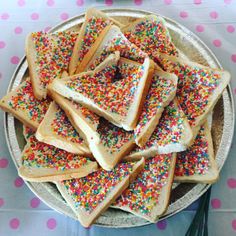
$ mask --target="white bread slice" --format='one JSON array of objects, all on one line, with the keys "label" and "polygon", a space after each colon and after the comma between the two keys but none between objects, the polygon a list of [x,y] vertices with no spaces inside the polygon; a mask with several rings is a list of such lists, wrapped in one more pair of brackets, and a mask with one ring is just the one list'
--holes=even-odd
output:
[{"label": "white bread slice", "polygon": [[86,108],[77,103],[71,101],[63,97],[50,89],[51,85],[49,87],[50,95],[65,112],[68,118],[73,126],[81,135],[88,143],[90,149],[94,157],[103,168],[107,170],[111,170],[117,163],[133,149],[135,145],[133,132],[129,132],[115,126],[104,119],[98,116]]},{"label": "white bread slice", "polygon": [[136,127],[134,131],[135,139],[136,144],[141,147],[144,146],[154,131],[159,122],[159,120],[165,107],[174,99],[176,93],[177,85],[177,77],[173,74],[168,73],[164,72],[159,68],[156,69],[153,77],[151,83],[143,108]]},{"label": "white bread slice", "polygon": [[127,131],[115,126],[104,119],[99,117],[95,114],[84,107],[63,97],[50,89],[50,95],[65,112],[71,123],[74,127],[88,143],[90,149],[94,157],[102,167],[106,170],[112,170],[115,165],[125,156],[132,150],[135,145],[133,132]]},{"label": "white bread slice", "polygon": [[35,136],[31,136],[28,140],[27,144],[24,149],[22,153],[22,165],[19,169],[18,172],[21,177],[28,181],[38,182],[57,181],[68,179],[77,178],[83,177],[96,170],[97,170],[97,163],[92,161],[88,158],[83,157],[75,154],[69,153],[63,150],[56,148],[53,146],[40,142],[36,140]]},{"label": "white bread slice", "polygon": [[142,170],[144,166],[144,159],[139,160],[141,161],[135,162],[128,162],[120,163],[111,171],[106,171],[100,168],[98,171],[91,174],[83,178],[57,182],[56,184],[60,192],[66,201],[75,213],[77,217],[80,222],[84,227],[88,227],[98,218],[101,213],[105,211],[116,198],[123,192]]},{"label": "white bread slice", "polygon": [[162,17],[154,15],[148,15],[135,21],[127,25],[121,29],[124,34],[130,42],[134,44],[151,57],[155,62],[159,64],[158,55],[159,52],[169,55],[177,56],[178,52],[171,40],[171,37],[167,28],[165,20]]},{"label": "white bread slice", "polygon": [[29,72],[35,96],[37,99],[41,99],[46,98],[47,92],[47,86],[52,80],[56,78],[60,78],[62,73],[68,69],[68,67],[72,53],[73,48],[78,35],[78,32],[71,32],[59,32],[51,34],[40,32],[31,33],[27,36],[26,43],[25,47],[27,60],[29,67]]},{"label": "white bread slice", "polygon": [[10,92],[6,95],[0,100],[0,108],[1,108],[5,111],[10,113],[19,120],[25,125],[35,130],[37,129],[45,114],[50,104],[51,100],[48,98],[44,100],[40,100],[36,99],[33,92],[32,85],[29,78],[27,78],[26,81],[22,82],[15,90]]},{"label": "white bread slice", "polygon": [[136,180],[132,183],[130,185],[115,202],[112,206],[114,208],[118,208],[122,210],[130,212],[151,222],[156,222],[160,216],[164,214],[168,207],[171,190],[174,174],[176,159],[176,154],[175,153],[171,154],[156,155],[155,157],[145,159],[145,163],[144,170],[138,175]]},{"label": "white bread slice", "polygon": [[229,83],[230,79],[230,74],[226,71],[215,69],[210,68],[190,61],[186,61],[180,58],[164,55],[166,54],[159,54],[159,59],[162,65],[163,69],[171,73],[175,73],[178,77],[177,99],[181,105],[181,107],[188,118],[190,124],[192,128],[202,125],[205,121],[209,113],[213,110],[214,106],[220,97],[226,87]]},{"label": "white bread slice", "polygon": [[109,17],[104,13],[94,8],[89,8],[86,12],[85,16],[85,20],[81,28],[74,47],[73,52],[69,66],[69,75],[73,75],[75,73],[83,72],[88,62],[88,58],[90,58],[96,51],[102,40],[102,39],[112,24],[122,27],[123,25],[115,20]]},{"label": "white bread slice", "polygon": [[23,135],[26,141],[28,141],[31,136],[35,135],[35,131],[28,127],[24,125],[23,126]]},{"label": "white bread slice", "polygon": [[[96,51],[96,53],[91,56],[90,54],[90,58],[89,58],[85,68],[84,67],[84,71],[93,70],[105,60],[108,56],[116,51],[120,51],[120,56],[141,63],[143,63],[145,59],[149,56],[148,55],[142,51],[135,45],[128,40],[117,26],[112,25],[106,33],[103,38],[99,46]],[[154,62],[151,63],[154,64]]]},{"label": "white bread slice", "polygon": [[[124,58],[120,59],[116,67],[114,63],[114,58],[118,58],[116,54],[110,54],[95,70],[69,77],[62,80],[56,79],[52,83],[51,89],[65,97],[69,98],[83,105],[92,111],[106,119],[117,126],[121,127],[128,131],[133,130],[135,127],[147,92],[149,88],[154,69],[151,62],[147,57],[142,65],[133,61],[128,60]],[[111,80],[116,78],[114,75],[117,69],[120,71],[121,78],[113,82]]]},{"label": "white bread slice", "polygon": [[151,157],[157,154],[166,154],[176,152],[180,152],[186,150],[192,143],[193,136],[191,128],[188,122],[186,117],[180,107],[176,99],[174,99],[165,109],[163,113],[159,123],[156,127],[151,137],[143,147],[136,147],[127,157]]},{"label": "white bread slice", "polygon": [[62,109],[53,101],[50,105],[48,110],[44,117],[43,121],[40,124],[35,135],[38,140],[47,144],[49,144],[66,151],[72,153],[85,156],[91,156],[92,154],[84,140],[74,128],[68,119],[66,115]]},{"label": "white bread slice", "polygon": [[181,182],[202,183],[211,184],[217,181],[219,177],[219,173],[214,155],[212,139],[210,130],[207,122],[202,125],[198,134],[192,146],[184,152],[177,153],[177,156],[175,172],[175,179],[174,177],[175,182]]}]

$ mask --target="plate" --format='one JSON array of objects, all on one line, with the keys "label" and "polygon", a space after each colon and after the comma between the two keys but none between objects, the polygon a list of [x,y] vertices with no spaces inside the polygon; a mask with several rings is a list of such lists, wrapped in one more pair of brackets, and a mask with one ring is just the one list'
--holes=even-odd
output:
[{"label": "plate", "polygon": [[[227,157],[232,141],[234,130],[234,109],[233,98],[230,86],[228,86],[220,99],[214,109],[212,121],[212,135],[218,168],[221,169]],[[173,40],[176,46],[190,59],[196,62],[216,68],[222,68],[217,59],[207,46],[192,32],[180,24],[170,19],[164,17]],[[160,219],[169,217],[177,213],[187,207],[197,199],[208,189],[210,185],[202,184],[173,184],[170,202],[168,210]],[[70,217],[76,219],[75,214],[65,202],[53,183],[42,183],[26,182],[29,188],[44,202],[50,207],[57,211]],[[22,131],[22,124],[6,112],[4,121],[6,138],[10,153],[17,169],[21,162],[21,151],[24,147],[25,143]],[[132,227],[150,224],[150,222],[129,213],[116,209],[109,209],[98,218],[95,224],[100,226],[117,228],[124,227]],[[130,22],[149,14],[156,14],[151,12],[132,9],[104,9],[108,15],[117,19],[124,23]],[[12,90],[22,82],[28,75],[28,67],[25,56],[18,66],[10,82],[8,91]],[[71,29],[78,30],[84,20],[84,15],[79,15],[54,27],[50,32],[62,31]]]}]

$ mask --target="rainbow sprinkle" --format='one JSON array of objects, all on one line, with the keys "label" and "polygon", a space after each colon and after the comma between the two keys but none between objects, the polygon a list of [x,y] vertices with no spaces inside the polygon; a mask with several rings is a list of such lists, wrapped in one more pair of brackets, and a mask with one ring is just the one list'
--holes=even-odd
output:
[{"label": "rainbow sprinkle", "polygon": [[208,147],[209,144],[206,135],[206,131],[204,127],[205,126],[202,126],[195,140],[193,145],[190,148],[183,152],[181,152],[177,154],[177,159],[175,171],[175,176],[191,176],[196,174],[197,175],[205,175],[211,166],[210,165]]},{"label": "rainbow sprinkle", "polygon": [[108,57],[108,56],[116,51],[120,51],[120,56],[135,61],[142,63],[143,63],[145,58],[149,56],[148,55],[140,50],[137,46],[129,42],[125,36],[121,33],[118,33],[114,38],[109,40],[104,46],[103,44],[103,48],[99,49],[101,53],[98,55],[96,57],[89,66],[89,70],[93,70]]},{"label": "rainbow sprinkle", "polygon": [[130,184],[129,188],[125,190],[122,194],[116,201],[114,204],[115,206],[120,208],[124,207],[126,211],[128,207],[129,211],[141,213],[139,214],[150,216],[154,207],[159,203],[159,198],[162,191],[165,186],[166,186],[172,160],[172,153],[167,155],[158,155],[152,158],[146,160],[144,170],[139,174],[134,182]]},{"label": "rainbow sprinkle", "polygon": [[105,28],[107,26],[112,23],[111,22],[109,19],[106,19],[99,17],[98,18],[93,16],[89,19],[85,28],[85,30],[83,38],[81,42],[81,47],[78,53],[79,54],[78,61],[79,62],[81,62],[84,57],[87,53],[98,37]]},{"label": "rainbow sprinkle", "polygon": [[140,114],[139,120],[134,132],[135,138],[139,136],[148,126],[150,121],[163,109],[163,103],[165,103],[173,93],[176,89],[176,85],[175,84],[172,80],[156,75],[152,78],[152,80],[151,85],[144,104],[141,115]]},{"label": "rainbow sprinkle", "polygon": [[[133,140],[133,132],[130,131],[130,132],[124,130],[110,123],[104,119],[101,118],[98,126],[97,131],[98,133],[102,144],[108,153],[113,154],[119,152],[120,152],[121,149],[123,149],[124,145]],[[112,159],[112,154],[111,157]]]},{"label": "rainbow sprinkle", "polygon": [[124,34],[131,43],[133,43],[143,51],[149,55],[151,59],[158,63],[159,61],[157,55],[158,52],[164,53],[168,55],[173,55],[177,56],[179,54],[178,53],[174,45],[171,41],[171,39],[168,31],[164,24],[164,21],[159,19],[158,20],[154,18],[149,18],[134,25],[133,29],[128,31],[124,32]]},{"label": "rainbow sprinkle", "polygon": [[32,136],[35,134],[35,131],[28,127],[24,125],[23,128],[23,134],[26,140],[26,141]]},{"label": "rainbow sprinkle", "polygon": [[53,131],[55,134],[67,139],[67,140],[72,142],[75,143],[80,144],[84,143],[84,141],[79,135],[71,124],[66,115],[65,112],[56,105],[57,107],[56,114],[55,112],[55,117],[52,122],[51,125],[51,127]]},{"label": "rainbow sprinkle", "polygon": [[41,84],[44,88],[50,82],[54,79],[60,76],[63,71],[67,71],[74,45],[78,35],[78,33],[74,32],[58,32],[53,34],[49,34],[41,32],[36,32],[31,34],[34,44],[36,51],[36,58],[35,62],[36,66],[36,71],[39,76]]},{"label": "rainbow sprinkle", "polygon": [[81,157],[79,156],[54,147],[54,146],[43,143],[36,140],[35,136],[31,136],[28,141],[27,147],[25,148],[23,153],[22,154],[22,162],[24,166],[32,167],[37,168],[54,168],[58,170],[77,169],[91,162],[89,158]]},{"label": "rainbow sprinkle", "polygon": [[112,191],[123,181],[130,176],[133,171],[134,166],[136,162],[128,162],[124,163],[120,163],[115,166],[112,171],[106,171],[100,168],[98,171],[92,173],[87,176],[82,178],[63,181],[60,183],[63,185],[70,196],[74,203],[74,207],[81,209],[85,211],[90,215],[96,208],[99,205],[104,201],[109,194],[113,194]]},{"label": "rainbow sprinkle", "polygon": [[79,93],[93,101],[94,103],[102,109],[114,113],[118,114],[122,116],[126,116],[129,109],[131,103],[133,102],[134,96],[144,72],[144,66],[135,65],[124,62],[120,62],[118,65],[118,68],[122,77],[121,79],[114,82],[111,82],[114,76],[112,71],[116,72],[116,68],[114,65],[106,67],[106,68],[92,75],[90,74],[84,74],[79,76],[75,76],[70,80],[65,83],[66,87],[74,91]]},{"label": "rainbow sprinkle", "polygon": [[210,98],[214,92],[214,90],[219,86],[221,75],[220,77],[220,73],[215,70],[206,68],[206,69],[196,66],[192,66],[185,64],[183,64],[177,61],[173,61],[164,56],[164,57],[160,55],[159,58],[164,69],[171,73],[175,73],[178,77],[178,81],[177,96],[178,100],[181,105],[181,107],[188,118],[190,125],[193,126],[199,125],[196,122],[197,119],[206,112],[207,106],[208,108]]},{"label": "rainbow sprinkle", "polygon": [[27,115],[29,119],[39,124],[42,120],[50,104],[50,99],[38,100],[35,97],[33,91],[32,85],[30,81],[31,80],[26,80],[26,81],[22,83],[18,90],[16,91],[16,95],[12,96],[8,104],[11,108],[12,109],[19,112],[23,112]]}]

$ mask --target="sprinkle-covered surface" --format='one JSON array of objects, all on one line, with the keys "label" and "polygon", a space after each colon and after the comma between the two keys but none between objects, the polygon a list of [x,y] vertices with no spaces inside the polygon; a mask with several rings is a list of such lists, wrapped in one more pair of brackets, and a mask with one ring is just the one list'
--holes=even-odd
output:
[{"label": "sprinkle-covered surface", "polygon": [[194,142],[194,143],[190,148],[183,152],[181,152],[177,154],[177,158],[175,172],[175,176],[187,176],[198,175],[202,175],[206,174],[210,167],[209,153],[208,149],[209,145],[206,135],[204,126],[202,126]]},{"label": "sprinkle-covered surface", "polygon": [[182,137],[182,133],[184,128],[184,120],[183,115],[180,111],[181,108],[174,102],[171,102],[165,109],[163,113],[159,123],[147,143],[141,148],[136,148],[135,152],[148,149],[154,146],[161,146],[163,147],[167,145],[172,144],[179,143]]},{"label": "sprinkle-covered surface", "polygon": [[91,125],[92,125],[96,128],[99,123],[99,116],[97,115],[93,112],[88,109],[80,104],[73,101],[71,101],[71,103],[75,110],[79,111],[80,113],[86,121],[87,122]]},{"label": "sprinkle-covered surface", "polygon": [[31,34],[34,43],[36,55],[35,60],[36,68],[36,72],[38,73],[42,87],[46,87],[49,82],[55,78],[60,77],[61,73],[65,70],[65,72],[68,68],[74,45],[78,35],[78,33],[74,32],[58,32],[53,34],[49,34],[41,32],[36,32]]},{"label": "sprinkle-covered surface", "polygon": [[[99,135],[101,141],[103,145],[107,152],[108,152],[111,154],[113,154],[119,152],[123,147],[125,145],[132,140],[133,140],[133,132],[131,131],[126,131],[123,129],[116,126],[101,118],[98,126],[97,131]],[[110,156],[112,159],[112,155]]]},{"label": "sprinkle-covered surface", "polygon": [[22,154],[22,162],[24,166],[36,168],[53,168],[57,170],[77,169],[89,163],[90,162],[89,158],[81,157],[77,155],[69,153],[63,150],[56,148],[53,146],[40,142],[36,140],[35,136],[31,136],[28,141],[28,146],[24,150]]},{"label": "sprinkle-covered surface", "polygon": [[26,81],[22,83],[18,90],[17,90],[15,95],[11,97],[11,98],[8,102],[8,104],[11,109],[16,111],[25,113],[29,119],[39,124],[42,120],[50,104],[50,100],[48,99],[41,100],[37,100],[34,95],[32,85],[29,79],[26,80]]},{"label": "sprinkle-covered surface", "polygon": [[171,80],[157,75],[155,75],[152,79],[151,85],[144,104],[141,115],[140,114],[139,120],[134,133],[135,137],[137,137],[148,127],[150,120],[158,114],[163,107],[163,103],[165,103],[173,93],[175,91],[176,87],[175,83]]},{"label": "sprinkle-covered surface", "polygon": [[159,18],[148,17],[150,18],[139,21],[136,25],[135,24],[132,30],[128,30],[124,32],[124,34],[131,43],[133,43],[150,56],[155,62],[159,62],[158,57],[156,56],[158,52],[164,53],[168,55],[178,55],[178,53],[174,45],[171,41],[171,39],[168,31],[165,25],[164,26],[164,21]]},{"label": "sprinkle-covered surface", "polygon": [[35,131],[28,127],[24,125],[23,128],[23,134],[25,138],[26,141],[32,136],[35,134]]},{"label": "sprinkle-covered surface", "polygon": [[[93,101],[93,103],[100,107],[102,109],[122,116],[126,116],[129,109],[130,105],[133,101],[134,96],[144,72],[144,67],[141,65],[136,65],[124,62],[125,63],[119,63],[118,66],[122,78],[112,83],[111,82],[114,76],[108,69],[115,71],[116,69],[113,65],[106,68],[93,74],[85,74],[81,76],[77,77],[71,77],[73,78],[65,83],[66,87],[73,91],[81,94],[85,97]],[[112,76],[111,80],[106,76]]]},{"label": "sprinkle-covered surface", "polygon": [[111,38],[107,43],[102,46],[102,48],[99,48],[101,54],[96,56],[96,57],[89,66],[89,69],[93,70],[97,66],[102,62],[106,59],[105,58],[116,51],[120,51],[120,56],[129,59],[142,63],[147,56],[147,54],[143,52],[135,45],[130,42],[122,33],[118,33],[115,37]]},{"label": "sprinkle-covered surface", "polygon": [[92,173],[85,177],[77,179],[66,180],[61,182],[64,186],[67,192],[70,196],[74,203],[74,207],[82,210],[89,214],[91,214],[95,210],[97,206],[101,204],[112,191],[127,177],[132,173],[135,163],[136,162],[127,162],[125,163],[121,163],[117,164],[115,168],[111,171],[106,171],[100,168],[98,171]]},{"label": "sprinkle-covered surface", "polygon": [[85,28],[84,35],[82,39],[81,46],[81,47],[78,53],[79,54],[78,61],[79,62],[81,62],[84,57],[88,52],[91,47],[95,42],[98,37],[105,28],[107,26],[112,23],[111,22],[109,19],[104,19],[106,18],[91,16],[93,17],[89,18]]},{"label": "sprinkle-covered surface", "polygon": [[127,208],[131,211],[142,215],[151,216],[152,211],[157,204],[159,204],[159,200],[163,189],[166,185],[170,170],[170,166],[172,161],[172,154],[168,154],[166,155],[158,155],[152,158],[145,160],[145,166],[143,171],[139,174],[134,182],[130,184],[129,188],[127,188],[117,200],[114,204],[115,206],[120,208],[124,207],[126,211]]},{"label": "sprinkle-covered surface", "polygon": [[67,117],[65,113],[60,107],[56,105],[57,107],[56,114],[55,112],[54,118],[51,123],[51,126],[52,130],[55,134],[67,139],[67,140],[72,142],[75,143],[80,144],[84,143],[84,141],[79,135],[70,122]]},{"label": "sprinkle-covered surface", "polygon": [[199,66],[192,66],[178,62],[177,59],[174,61],[160,55],[159,58],[164,69],[169,72],[174,73],[178,76],[178,81],[177,96],[178,100],[181,105],[181,107],[188,118],[189,122],[191,126],[197,126],[196,121],[199,117],[205,113],[209,103],[209,100],[212,95],[217,87],[219,86],[221,77],[220,73],[215,70],[211,69],[200,68]]}]

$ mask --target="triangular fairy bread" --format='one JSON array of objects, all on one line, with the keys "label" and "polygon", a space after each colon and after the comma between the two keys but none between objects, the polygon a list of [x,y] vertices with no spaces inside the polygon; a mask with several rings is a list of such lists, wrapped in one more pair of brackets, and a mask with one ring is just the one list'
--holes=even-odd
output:
[{"label": "triangular fairy bread", "polygon": [[[133,130],[135,127],[144,102],[145,96],[148,91],[154,70],[149,59],[145,59],[143,65],[124,58],[118,59],[119,54],[115,52],[115,54],[111,54],[93,71],[86,72],[63,79],[54,80],[50,89],[51,89],[65,97],[70,98],[76,102],[80,103],[117,126],[124,128],[126,130]],[[118,79],[117,76],[117,69],[118,71]]]},{"label": "triangular fairy bread", "polygon": [[151,222],[156,222],[160,215],[164,214],[167,209],[169,201],[174,174],[176,158],[176,154],[165,154],[161,155],[157,155],[154,157],[145,159],[145,164],[144,169],[130,185],[115,202],[112,207],[121,209],[132,213],[138,216],[146,219]]},{"label": "triangular fairy bread", "polygon": [[50,105],[48,110],[44,117],[43,121],[40,124],[35,135],[38,140],[45,143],[49,144],[72,153],[87,156],[92,156],[88,146],[84,140],[74,128],[68,119],[64,111],[53,101]]},{"label": "triangular fairy bread", "polygon": [[50,90],[51,97],[58,103],[60,107],[64,110],[70,121],[76,129],[88,143],[90,149],[94,157],[102,167],[107,170],[111,170],[121,159],[123,157],[131,151],[134,146],[134,136],[133,132],[124,130],[110,123],[104,119],[98,116],[86,108],[79,104],[71,101],[54,92]]},{"label": "triangular fairy bread", "polygon": [[29,127],[35,130],[37,129],[45,114],[50,104],[51,100],[48,98],[43,100],[39,100],[35,98],[31,82],[29,78],[28,78],[23,82],[14,90],[10,92],[0,100],[0,107],[5,111],[10,113],[24,124]]},{"label": "triangular fairy bread", "polygon": [[83,72],[88,62],[88,58],[90,58],[96,51],[102,40],[102,39],[111,26],[113,24],[114,24],[120,27],[123,25],[109,17],[103,12],[93,8],[89,8],[86,12],[85,16],[85,20],[82,26],[74,46],[73,52],[69,66],[69,74],[72,75],[76,72],[76,73]]},{"label": "triangular fairy bread", "polygon": [[[135,45],[128,40],[117,26],[113,25],[112,25],[106,33],[103,38],[95,54],[89,58],[85,68],[84,67],[84,71],[93,70],[105,60],[109,55],[114,53],[116,51],[120,52],[120,56],[140,63],[144,63],[145,58],[148,58],[148,55],[142,51]],[[154,67],[154,63],[151,59],[150,62],[151,67]]]},{"label": "triangular fairy bread", "polygon": [[121,194],[123,190],[127,188],[131,182],[133,182],[136,177],[143,168],[144,166],[144,159],[137,162],[126,162],[117,164],[112,171],[106,171],[101,168],[97,171],[85,177],[79,179],[75,179],[58,182],[56,182],[58,189],[66,201],[75,213],[78,219],[83,226],[86,227],[90,226],[102,212],[104,212],[117,197]]},{"label": "triangular fairy bread", "polygon": [[165,109],[163,113],[159,123],[156,127],[150,138],[147,142],[143,147],[136,147],[127,157],[140,157],[144,156],[146,157],[155,156],[157,153],[162,154],[166,154],[174,152],[179,152],[183,151],[187,149],[189,145],[191,145],[193,137],[192,131],[189,125],[186,117],[182,111],[176,99],[174,99]]},{"label": "triangular fairy bread", "polygon": [[172,42],[171,37],[167,28],[165,20],[162,17],[154,15],[148,15],[133,22],[122,28],[122,31],[129,41],[134,44],[138,47],[144,52],[148,54],[155,62],[159,64],[158,53],[163,53],[169,55],[178,56],[178,51]]},{"label": "triangular fairy bread", "polygon": [[65,151],[44,143],[37,141],[34,135],[29,138],[25,147],[22,153],[22,164],[19,168],[18,172],[21,177],[28,181],[39,182],[56,181],[74,178],[79,178],[87,175],[97,169],[97,163],[92,161],[88,158],[83,157],[75,154],[69,153]]},{"label": "triangular fairy bread", "polygon": [[211,112],[222,93],[228,84],[230,80],[230,74],[226,71],[210,68],[190,61],[186,62],[185,60],[172,56],[168,56],[164,54],[159,54],[159,59],[161,63],[164,70],[171,73],[175,73],[178,78],[177,98],[184,112],[188,118],[191,128],[197,127],[203,124],[208,114]]},{"label": "triangular fairy bread", "polygon": [[40,32],[36,32],[29,34],[26,40],[26,56],[29,67],[29,72],[34,94],[37,99],[41,99],[46,98],[47,92],[47,86],[52,80],[56,78],[60,78],[63,71],[67,71],[71,57],[73,48],[75,44],[78,34],[77,32],[70,32],[59,32],[51,34]]},{"label": "triangular fairy bread", "polygon": [[177,154],[176,166],[175,171],[175,181],[178,182],[208,183],[209,184],[216,182],[218,178],[219,173],[214,155],[212,140],[210,131],[207,123],[205,123],[200,129],[192,146],[187,149],[186,151],[178,153]]},{"label": "triangular fairy bread", "polygon": [[145,102],[140,116],[136,127],[134,131],[135,141],[138,146],[144,146],[154,131],[159,122],[159,120],[165,107],[174,99],[176,93],[177,85],[177,77],[173,74],[167,73],[159,69],[155,70],[148,93],[147,93]]}]

